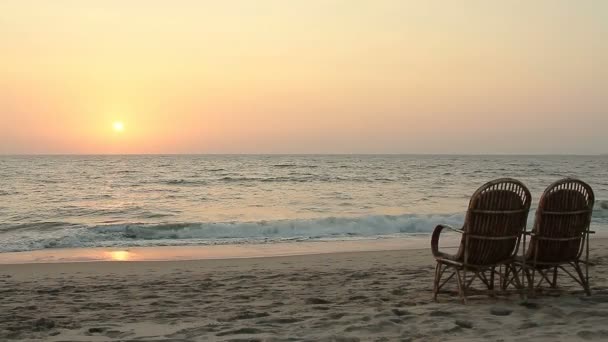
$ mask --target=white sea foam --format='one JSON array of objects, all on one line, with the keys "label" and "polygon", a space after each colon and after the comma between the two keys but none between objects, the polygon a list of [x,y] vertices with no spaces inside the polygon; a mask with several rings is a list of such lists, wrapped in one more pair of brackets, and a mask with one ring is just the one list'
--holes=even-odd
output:
[{"label": "white sea foam", "polygon": [[[24,251],[51,248],[106,247],[206,245],[265,243],[272,243],[284,241],[297,241],[370,239],[421,233],[430,233],[437,224],[447,224],[459,228],[464,220],[464,214],[457,214],[440,214],[418,215],[414,214],[396,215],[374,215],[351,218],[341,217],[329,217],[325,218],[245,222],[170,223],[166,224],[124,224],[88,226],[57,222],[46,222],[13,226],[0,225],[0,252]],[[608,201],[598,201],[595,207],[592,226],[601,230],[608,227]],[[532,209],[527,224],[531,225],[534,219]]]},{"label": "white sea foam", "polygon": [[593,212],[593,217],[597,219],[608,218],[608,200],[598,200],[600,201],[596,201]]},{"label": "white sea foam", "polygon": [[429,233],[439,223],[459,226],[463,221],[463,214],[439,214],[435,215],[402,215],[398,216],[380,215],[351,218],[341,218],[333,217],[305,220],[285,220],[252,222],[194,223],[165,224],[155,225],[147,224],[109,225],[90,227],[68,225],[62,228],[60,223],[46,224],[55,230],[26,229],[22,227],[5,233],[0,241],[0,252],[19,251],[47,248],[130,246],[183,245],[242,243],[268,243],[289,240],[307,240],[373,238],[398,234]]}]

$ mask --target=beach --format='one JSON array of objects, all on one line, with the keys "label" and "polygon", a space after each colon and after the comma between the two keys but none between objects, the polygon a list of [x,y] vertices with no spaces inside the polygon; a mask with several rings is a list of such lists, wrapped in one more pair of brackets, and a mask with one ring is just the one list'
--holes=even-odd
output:
[{"label": "beach", "polygon": [[40,263],[0,265],[0,340],[35,341],[416,341],[473,340],[478,341],[569,340],[599,340],[608,338],[608,329],[604,326],[608,320],[608,238],[594,238],[592,242],[590,275],[593,295],[588,297],[566,277],[561,278],[561,291],[542,293],[524,303],[517,293],[496,296],[472,296],[468,305],[461,305],[456,294],[441,294],[437,303],[432,301],[432,284],[434,261],[428,248],[383,251],[353,252],[269,257],[172,261]]},{"label": "beach", "polygon": [[466,1],[424,0],[192,1],[46,1],[0,0],[0,342],[69,342],[336,341],[608,341],[608,43],[608,1]]}]

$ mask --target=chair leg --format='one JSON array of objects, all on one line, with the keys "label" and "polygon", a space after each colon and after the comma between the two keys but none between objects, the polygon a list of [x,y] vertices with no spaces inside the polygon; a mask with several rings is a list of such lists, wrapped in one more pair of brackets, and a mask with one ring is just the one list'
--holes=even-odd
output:
[{"label": "chair leg", "polygon": [[459,292],[460,297],[463,304],[466,304],[466,297],[465,288],[466,284],[464,283],[465,279],[463,279],[460,272],[462,272],[460,270],[456,270],[457,279]]},{"label": "chair leg", "polygon": [[516,289],[521,290],[522,284],[519,279],[519,273],[524,271],[521,267],[518,271],[517,266],[510,264],[505,264],[505,273],[502,286],[501,284],[501,290],[505,291],[508,289],[509,285],[513,284],[516,288]]},{"label": "chair leg", "polygon": [[[520,266],[519,272],[516,267],[517,266],[513,266],[513,283],[516,289],[518,290],[519,294],[521,300],[526,301],[527,301],[527,295],[525,285],[525,270],[524,266]],[[522,278],[520,281],[519,275],[520,277],[519,273],[521,273]]]},{"label": "chair leg", "polygon": [[492,267],[490,270],[490,274],[489,285],[488,287],[490,291],[490,295],[491,297],[495,297],[494,285],[495,277],[495,267]]},{"label": "chair leg", "polygon": [[535,269],[533,268],[531,269],[526,269],[526,278],[528,283],[529,291],[530,296],[533,298],[535,297],[535,286],[534,279]]},{"label": "chair leg", "polygon": [[584,276],[582,271],[580,267],[580,263],[579,262],[575,262],[571,265],[573,265],[579,277],[584,290],[587,296],[591,296],[591,293],[589,285],[589,279]]},{"label": "chair leg", "polygon": [[509,283],[509,277],[511,270],[510,271],[510,266],[509,264],[505,264],[504,267],[505,271],[503,275],[501,275],[501,282],[500,287],[501,291],[506,291],[507,288]]},{"label": "chair leg", "polygon": [[516,289],[521,290],[525,287],[524,286],[520,280],[519,277],[519,272],[525,272],[521,268],[518,272],[517,270],[514,266],[513,268],[513,276],[512,280],[514,285]]},{"label": "chair leg", "polygon": [[553,279],[551,284],[551,288],[556,288],[557,286],[557,278],[558,270],[557,266],[555,266],[553,272]]},{"label": "chair leg", "polygon": [[438,262],[436,263],[435,274],[434,282],[433,295],[433,299],[436,303],[439,289],[441,264]]}]

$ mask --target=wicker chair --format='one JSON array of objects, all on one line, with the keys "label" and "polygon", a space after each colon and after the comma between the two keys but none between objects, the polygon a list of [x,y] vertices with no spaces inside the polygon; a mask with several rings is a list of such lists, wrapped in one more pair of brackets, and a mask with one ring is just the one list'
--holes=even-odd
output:
[{"label": "wicker chair", "polygon": [[[531,195],[526,186],[517,180],[506,178],[491,181],[479,188],[471,197],[464,224],[463,229],[455,229],[446,225],[438,225],[433,232],[431,243],[432,252],[437,262],[436,266],[434,283],[433,298],[437,301],[437,295],[444,285],[456,275],[458,290],[462,302],[466,303],[467,292],[475,279],[480,279],[493,296],[494,292],[494,274],[500,274],[495,268],[511,263],[516,255],[523,231],[524,233],[531,202]],[[462,234],[460,246],[456,254],[450,255],[440,252],[438,247],[440,235],[443,229],[449,229],[458,233]],[[448,268],[453,272],[442,282],[443,275]],[[471,278],[467,278],[467,272],[473,273]]]},{"label": "wicker chair", "polygon": [[[551,184],[544,192],[539,202],[534,226],[531,232],[526,232],[530,237],[530,247],[525,253],[525,257],[518,257],[512,265],[507,266],[505,278],[508,286],[513,276],[519,278],[518,274],[523,269],[526,275],[531,294],[546,281],[551,288],[557,288],[557,276],[560,269],[583,287],[586,294],[590,295],[588,266],[589,252],[589,239],[591,218],[594,202],[594,193],[589,185],[577,179],[567,178]],[[535,276],[537,272],[541,276],[540,280],[535,286]],[[571,273],[565,266],[571,266],[577,274]],[[581,264],[585,265],[585,272],[582,271]]]}]

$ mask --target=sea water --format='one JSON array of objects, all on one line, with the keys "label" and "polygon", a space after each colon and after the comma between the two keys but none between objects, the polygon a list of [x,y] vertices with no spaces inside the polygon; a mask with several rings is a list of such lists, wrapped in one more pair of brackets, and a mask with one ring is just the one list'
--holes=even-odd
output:
[{"label": "sea water", "polygon": [[502,177],[512,177],[524,182],[532,192],[533,206],[527,226],[532,226],[534,209],[543,190],[551,183],[563,177],[577,177],[589,183],[595,191],[596,199],[592,229],[608,231],[608,156],[470,156],[436,155],[127,155],[123,156],[0,156],[0,252],[26,251],[53,248],[163,246],[238,244],[264,244],[282,242],[372,239],[383,239],[430,233],[438,223],[461,226],[470,195],[485,182]]}]

